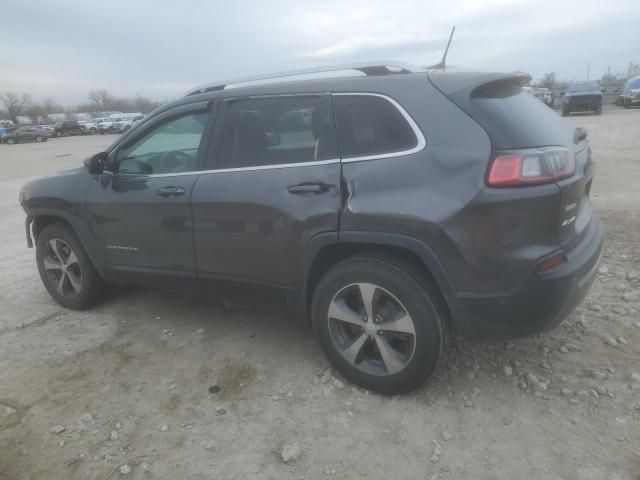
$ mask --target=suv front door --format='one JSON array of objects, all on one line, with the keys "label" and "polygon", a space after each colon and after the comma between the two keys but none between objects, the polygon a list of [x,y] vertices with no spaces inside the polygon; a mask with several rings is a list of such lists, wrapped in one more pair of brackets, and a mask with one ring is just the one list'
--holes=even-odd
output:
[{"label": "suv front door", "polygon": [[310,95],[242,98],[227,101],[222,109],[215,145],[208,160],[207,171],[201,174],[193,191],[194,237],[199,278],[205,289],[220,294],[219,289],[230,280],[280,287],[293,286],[295,271],[305,246],[312,238],[323,232],[337,239],[341,171],[330,97],[323,95]]},{"label": "suv front door", "polygon": [[101,266],[115,282],[126,282],[173,288],[195,286],[195,263],[193,243],[192,218],[189,200],[201,166],[212,127],[213,118],[208,102],[200,102],[177,108],[158,116],[143,129],[110,152],[109,167],[91,183],[87,198],[87,206],[89,221],[102,262]]}]

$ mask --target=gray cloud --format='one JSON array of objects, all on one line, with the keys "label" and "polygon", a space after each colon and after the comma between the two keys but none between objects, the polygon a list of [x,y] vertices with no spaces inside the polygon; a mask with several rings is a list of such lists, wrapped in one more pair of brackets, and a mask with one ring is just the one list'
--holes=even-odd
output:
[{"label": "gray cloud", "polygon": [[159,99],[176,97],[192,86],[215,80],[317,65],[388,58],[424,65],[438,62],[452,24],[458,27],[449,57],[449,63],[470,68],[527,71],[537,78],[549,71],[556,71],[561,79],[583,79],[589,61],[593,78],[601,76],[610,64],[613,72],[624,71],[629,61],[640,61],[640,12],[634,0],[615,0],[607,2],[562,1],[446,0],[392,2],[388,0],[350,1],[303,2],[293,0],[271,1],[250,1],[156,0],[92,2],[57,0],[53,9],[50,2],[11,2],[3,6],[3,44],[0,59],[0,90],[31,91],[36,97],[51,96],[62,102],[83,102],[89,89],[106,88],[118,95],[144,94]]}]

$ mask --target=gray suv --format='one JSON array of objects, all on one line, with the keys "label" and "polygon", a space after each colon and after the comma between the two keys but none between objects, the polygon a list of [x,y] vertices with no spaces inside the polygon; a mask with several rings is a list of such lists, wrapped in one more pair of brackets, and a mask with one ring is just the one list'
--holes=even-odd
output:
[{"label": "gray suv", "polygon": [[36,246],[36,260],[45,288],[59,304],[76,310],[96,304],[110,285],[132,284],[199,292],[233,303],[285,302],[300,318],[308,319],[331,363],[347,380],[384,394],[405,392],[422,383],[436,370],[454,333],[485,340],[524,337],[556,326],[582,299],[594,278],[602,246],[602,229],[589,200],[594,167],[586,130],[573,128],[540,101],[520,89],[530,78],[520,74],[455,72],[393,65],[361,65],[213,84],[196,89],[179,100],[159,108],[102,152],[86,160],[85,166],[27,183],[19,197],[26,214],[27,243]]}]

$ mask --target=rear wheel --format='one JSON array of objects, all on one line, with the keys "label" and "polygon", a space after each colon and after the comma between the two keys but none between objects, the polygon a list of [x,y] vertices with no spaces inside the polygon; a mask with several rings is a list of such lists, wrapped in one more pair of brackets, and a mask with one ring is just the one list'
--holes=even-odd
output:
[{"label": "rear wheel", "polygon": [[312,308],[312,324],[323,348],[331,363],[347,380],[373,391],[385,394],[394,394],[408,391],[418,386],[432,375],[445,353],[447,341],[445,314],[436,289],[424,278],[402,263],[384,257],[364,256],[348,259],[334,266],[323,276],[314,293]]},{"label": "rear wheel", "polygon": [[562,110],[562,114],[563,118],[564,116],[568,116],[570,112],[568,108],[567,107],[563,107]]},{"label": "rear wheel", "polygon": [[12,145],[16,143],[16,140],[13,138],[8,138],[6,141],[7,144]]},{"label": "rear wheel", "polygon": [[595,110],[595,114],[597,115],[601,115],[602,111],[602,106],[601,104],[597,106]]},{"label": "rear wheel", "polygon": [[631,104],[630,100],[626,98],[625,97],[623,105],[625,109],[626,109],[630,108]]},{"label": "rear wheel", "polygon": [[44,141],[44,137],[43,137],[39,135],[35,137],[35,141],[39,143]]},{"label": "rear wheel", "polygon": [[76,310],[89,308],[99,301],[105,290],[105,284],[97,273],[91,261],[73,232],[66,226],[58,223],[54,223],[44,228],[38,235],[36,245],[36,260],[41,279],[48,292],[55,301],[65,307]]}]

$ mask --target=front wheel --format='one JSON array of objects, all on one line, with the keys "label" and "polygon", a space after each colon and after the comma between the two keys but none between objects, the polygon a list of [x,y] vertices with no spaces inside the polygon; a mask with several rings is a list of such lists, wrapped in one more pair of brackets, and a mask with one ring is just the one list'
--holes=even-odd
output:
[{"label": "front wheel", "polygon": [[445,314],[437,289],[424,277],[402,262],[376,256],[362,256],[348,259],[332,267],[321,279],[314,293],[311,312],[313,326],[324,351],[334,368],[349,381],[381,394],[394,394],[406,392],[418,386],[432,375],[445,353],[447,342]]},{"label": "front wheel", "polygon": [[62,306],[75,310],[87,309],[97,303],[104,293],[105,289],[105,284],[99,276],[86,252],[73,232],[66,226],[58,223],[54,223],[44,228],[38,235],[36,245],[36,261],[41,279],[50,296]]},{"label": "front wheel", "polygon": [[602,111],[602,105],[598,105],[595,110],[595,114],[597,115],[601,115]]},{"label": "front wheel", "polygon": [[562,116],[564,117],[568,116],[570,112],[568,108],[567,107],[563,107],[562,110]]},{"label": "front wheel", "polygon": [[15,139],[11,138],[8,138],[6,141],[7,144],[12,145],[16,143]]},{"label": "front wheel", "polygon": [[44,137],[42,136],[36,136],[35,139],[36,142],[40,143],[44,141]]}]

